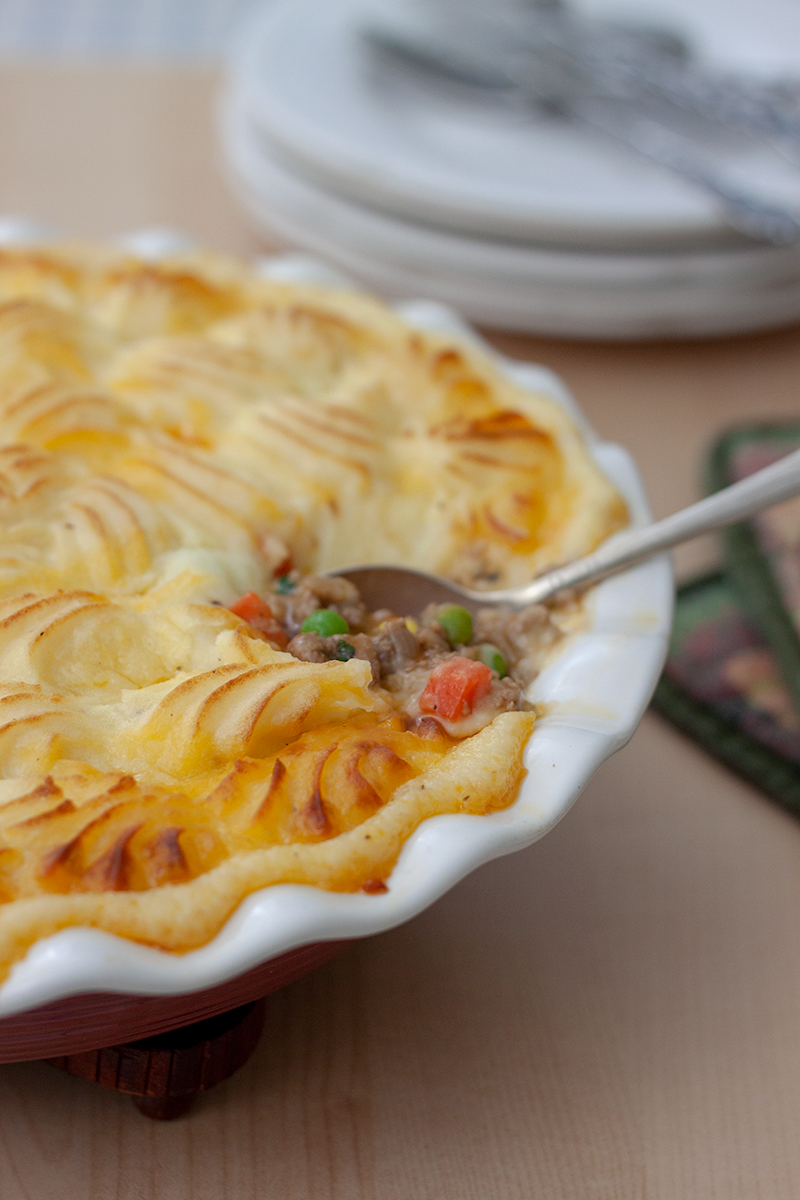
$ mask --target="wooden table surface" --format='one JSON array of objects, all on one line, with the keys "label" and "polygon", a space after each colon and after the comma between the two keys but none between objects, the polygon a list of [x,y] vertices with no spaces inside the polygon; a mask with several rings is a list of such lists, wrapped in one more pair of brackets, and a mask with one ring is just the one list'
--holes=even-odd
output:
[{"label": "wooden table surface", "polygon": [[[647,716],[629,746],[602,767],[564,821],[537,846],[482,868],[413,923],[352,948],[336,961],[272,999],[261,1049],[239,1074],[201,1100],[189,1117],[165,1126],[146,1121],[127,1100],[36,1064],[0,1065],[0,1200],[266,1200],[517,1200],[797,1200],[800,1182],[800,826],[653,716]],[[260,245],[225,191],[218,171],[211,114],[215,77],[203,69],[14,66],[0,71],[0,213],[27,213],[78,234],[109,234],[150,224],[180,226],[214,247],[248,254]],[[658,516],[696,498],[699,460],[714,431],[736,419],[797,413],[800,330],[709,342],[639,345],[580,344],[507,335],[495,338],[507,351],[548,364],[564,375],[600,433],[625,443],[638,459]],[[711,542],[681,552],[682,571],[710,560]]]}]

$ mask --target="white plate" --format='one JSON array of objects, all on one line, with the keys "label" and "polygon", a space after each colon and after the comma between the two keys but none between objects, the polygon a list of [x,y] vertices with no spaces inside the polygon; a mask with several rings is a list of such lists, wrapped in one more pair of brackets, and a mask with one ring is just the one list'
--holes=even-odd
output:
[{"label": "white plate", "polygon": [[[0,1017],[22,1012],[63,997],[90,992],[162,995],[182,994],[218,985],[292,948],[320,941],[367,936],[390,928],[416,915],[478,865],[536,841],[563,816],[599,764],[630,738],[649,700],[664,659],[672,614],[673,582],[669,560],[662,557],[599,584],[589,596],[589,629],[569,641],[534,683],[532,700],[548,702],[548,715],[539,721],[524,753],[527,770],[517,801],[507,810],[487,816],[445,815],[426,820],[408,840],[383,895],[341,894],[299,885],[274,885],[249,896],[208,946],[176,956],[88,928],[72,928],[37,942],[0,988]],[[580,416],[593,456],[626,496],[636,523],[650,518],[638,471],[629,455],[620,447],[599,441]],[[545,394],[580,415],[563,384],[547,370],[492,355],[500,368],[519,385]],[[471,341],[492,353],[450,310],[425,302],[410,302],[400,307],[409,322]],[[281,278],[330,282],[330,275],[307,260],[275,259],[260,264],[265,273]],[[151,258],[170,251],[170,236],[159,230],[125,239],[132,250],[141,246]]]},{"label": "white plate", "polygon": [[[379,77],[359,41],[358,30],[382,0],[280,0],[254,9],[233,46],[232,69],[265,136],[300,172],[351,199],[423,222],[480,234],[594,247],[698,243],[731,235],[714,201],[693,185],[574,124],[458,102],[430,91],[394,85],[385,72]],[[800,64],[800,20],[785,0],[763,0],[757,5],[742,0],[728,5],[714,29],[717,57],[737,59],[746,40],[755,63],[797,69]],[[717,168],[768,199],[796,204],[797,176],[769,149],[738,138],[733,145],[705,145]],[[658,7],[659,20],[669,26],[674,12],[677,27],[701,37],[709,24],[693,19],[692,6],[679,0],[664,0]]]},{"label": "white plate", "polygon": [[421,226],[363,206],[329,192],[292,172],[270,154],[252,120],[245,95],[230,87],[221,106],[221,139],[234,189],[264,232],[322,257],[366,285],[394,298],[418,292],[453,305],[478,324],[566,336],[601,338],[692,337],[749,331],[787,323],[800,318],[800,247],[782,248],[748,245],[726,250],[651,254],[591,253],[504,243]]}]

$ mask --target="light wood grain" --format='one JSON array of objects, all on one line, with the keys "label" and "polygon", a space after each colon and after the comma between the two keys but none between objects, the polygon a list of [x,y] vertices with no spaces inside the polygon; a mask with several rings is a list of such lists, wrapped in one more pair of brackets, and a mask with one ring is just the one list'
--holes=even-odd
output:
[{"label": "light wood grain", "polygon": [[[354,947],[335,962],[271,1000],[262,1047],[242,1072],[200,1101],[192,1116],[166,1127],[145,1121],[128,1101],[34,1063],[0,1067],[0,1200],[302,1200],[796,1200],[800,1190],[800,827],[654,717],[647,717],[629,746],[601,769],[563,822],[537,846],[481,869],[414,923]],[[76,233],[109,233],[147,223],[179,225],[220,248],[249,253],[257,245],[216,174],[210,116],[213,76],[197,71],[15,67],[0,78],[0,209],[30,213]],[[630,446],[642,467],[658,516],[696,498],[699,454],[719,427],[734,420],[796,412],[800,338],[797,330],[713,343],[640,346],[587,345],[507,336],[495,339],[508,351],[545,362],[562,373],[601,432]],[[714,553],[707,545],[685,567]]]}]

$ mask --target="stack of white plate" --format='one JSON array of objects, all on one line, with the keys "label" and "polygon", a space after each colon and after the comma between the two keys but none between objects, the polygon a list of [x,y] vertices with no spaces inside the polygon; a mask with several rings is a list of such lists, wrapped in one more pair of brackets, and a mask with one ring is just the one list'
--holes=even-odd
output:
[{"label": "stack of white plate", "polygon": [[[542,119],[397,84],[377,71],[359,36],[377,0],[274,0],[253,10],[235,40],[221,113],[222,145],[233,185],[255,220],[271,238],[308,250],[387,296],[421,295],[449,303],[480,324],[579,337],[628,338],[721,334],[766,328],[800,319],[800,246],[774,246],[748,239],[729,228],[714,201],[693,185],[568,122]],[[719,11],[684,0],[660,0],[658,19],[676,24],[705,50],[710,36],[697,20],[718,17],[713,45],[718,61],[741,67],[777,73],[799,65],[798,7],[785,0],[728,0]],[[772,151],[753,146],[738,173],[769,192]]]}]

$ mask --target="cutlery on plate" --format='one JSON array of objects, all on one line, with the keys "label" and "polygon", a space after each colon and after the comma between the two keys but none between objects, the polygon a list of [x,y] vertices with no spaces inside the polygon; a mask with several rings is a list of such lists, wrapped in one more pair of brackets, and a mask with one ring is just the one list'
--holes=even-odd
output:
[{"label": "cutlery on plate", "polygon": [[637,108],[633,95],[625,100],[599,90],[585,62],[572,55],[553,54],[546,45],[525,45],[523,54],[498,55],[491,43],[483,50],[474,44],[467,47],[433,32],[421,35],[378,25],[364,27],[362,37],[376,54],[393,66],[436,83],[453,83],[487,93],[519,99],[553,115],[561,115],[627,148],[641,158],[666,169],[710,194],[720,205],[730,225],[749,236],[781,245],[800,239],[800,217],[786,208],[770,204],[732,184],[709,166],[701,147],[684,134],[675,132]]},{"label": "cutlery on plate", "polygon": [[764,80],[706,70],[696,58],[689,43],[677,31],[642,22],[586,15],[561,0],[495,0],[490,9],[484,0],[458,0],[454,11],[451,0],[426,0],[427,18],[433,18],[448,42],[485,53],[489,45],[496,56],[528,50],[539,54],[560,55],[570,68],[587,74],[604,92],[634,101],[651,98],[661,102],[667,117],[671,109],[711,122],[722,129],[735,130],[769,141],[795,159],[800,146],[800,79]]}]

